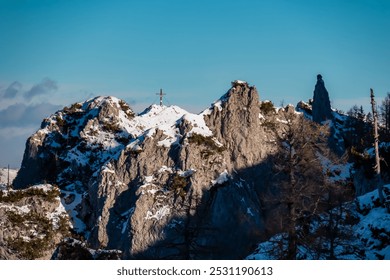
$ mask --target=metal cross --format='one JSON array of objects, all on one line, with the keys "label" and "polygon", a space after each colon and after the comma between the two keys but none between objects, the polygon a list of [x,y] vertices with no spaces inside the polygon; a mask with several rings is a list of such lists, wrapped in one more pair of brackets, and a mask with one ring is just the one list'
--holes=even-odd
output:
[{"label": "metal cross", "polygon": [[160,106],[163,106],[163,96],[167,94],[163,93],[163,92],[161,88],[159,93],[156,93],[156,95],[159,95],[160,99]]}]

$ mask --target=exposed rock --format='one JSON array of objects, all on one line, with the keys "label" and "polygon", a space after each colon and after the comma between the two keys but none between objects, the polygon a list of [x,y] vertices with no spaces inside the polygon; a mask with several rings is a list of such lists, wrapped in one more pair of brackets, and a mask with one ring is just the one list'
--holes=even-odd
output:
[{"label": "exposed rock", "polygon": [[[236,80],[228,92],[199,115],[191,114],[176,106],[169,107],[153,105],[137,116],[121,101],[112,97],[99,97],[58,112],[43,122],[42,128],[28,140],[24,160],[16,181],[16,187],[21,188],[38,181],[53,180],[61,187],[64,204],[72,219],[75,231],[85,236],[90,247],[94,249],[121,249],[124,259],[237,259],[245,257],[257,242],[276,230],[272,219],[266,218],[261,200],[263,189],[270,186],[272,167],[266,159],[276,152],[274,129],[283,124],[284,114],[296,114],[293,105],[276,111],[271,103],[262,108],[267,111],[267,119],[262,115],[257,89],[245,82]],[[59,248],[67,258],[78,257],[70,252],[72,247],[66,242]],[[55,171],[47,172],[48,157]],[[29,170],[32,165],[36,166],[32,174]],[[82,257],[91,257],[83,252]]]},{"label": "exposed rock", "polygon": [[[240,259],[248,255],[256,244],[281,231],[283,227],[280,217],[284,213],[278,202],[267,202],[266,194],[277,195],[280,190],[278,185],[284,174],[278,176],[272,159],[278,156],[276,143],[293,117],[320,118],[319,122],[332,118],[328,94],[319,74],[313,104],[299,103],[297,112],[292,105],[276,109],[271,102],[260,102],[256,88],[243,81],[233,81],[232,86],[223,96],[200,114],[191,114],[176,106],[151,106],[136,116],[126,103],[113,97],[98,97],[59,111],[43,121],[41,129],[29,138],[20,172],[14,182],[16,188],[23,189],[32,184],[45,181],[56,183],[61,190],[62,203],[70,217],[74,230],[84,242],[73,239],[65,239],[57,248],[52,259]],[[334,113],[333,138],[338,147],[342,146],[342,124],[345,116]],[[0,246],[4,258],[17,258],[9,248]],[[33,199],[22,203],[39,204],[40,199]]]},{"label": "exposed rock", "polygon": [[316,123],[321,123],[324,121],[333,119],[332,118],[332,111],[331,109],[329,95],[325,87],[324,82],[321,75],[319,73],[317,76],[317,83],[316,83],[314,92],[312,108],[313,114],[313,121],[318,122]]},{"label": "exposed rock", "polygon": [[[58,112],[42,123],[42,129],[28,139],[21,171],[15,181],[17,189],[41,181],[55,181],[61,188],[64,195],[64,205],[69,208],[76,230],[82,234],[88,232],[88,242],[94,248],[121,249],[125,258],[183,259],[194,258],[239,258],[245,255],[263,234],[265,226],[261,216],[261,205],[258,194],[264,183],[260,172],[255,168],[275,148],[268,140],[273,137],[271,132],[266,132],[259,119],[260,111],[259,97],[255,88],[242,81],[233,81],[233,86],[223,97],[199,115],[191,114],[177,107],[152,106],[135,118],[127,104],[111,97],[101,97],[82,103],[77,103]],[[48,165],[54,169],[48,171]]]},{"label": "exposed rock", "polygon": [[20,190],[0,191],[0,259],[49,259],[53,252],[57,243],[65,236],[69,233],[69,221],[65,210],[60,202],[59,195],[59,189],[50,185],[42,185]]},{"label": "exposed rock", "polygon": [[52,256],[52,260],[121,260],[121,251],[117,250],[100,250],[102,249],[95,250],[88,248],[85,243],[80,241],[73,238],[65,238],[58,246]]},{"label": "exposed rock", "polygon": [[[135,153],[130,150],[131,146],[123,150],[117,160],[113,160],[104,167],[97,181],[91,182],[86,199],[90,208],[82,213],[92,213],[88,227],[92,228],[89,241],[94,247],[121,248],[126,258],[164,259],[181,258],[237,258],[246,253],[251,243],[261,237],[264,226],[260,213],[261,206],[253,182],[260,179],[259,174],[253,169],[272,148],[262,141],[264,132],[259,121],[259,104],[257,90],[244,83],[237,83],[222,98],[201,114],[207,125],[213,133],[213,137],[193,133],[194,124],[188,121],[189,117],[183,116],[175,123],[176,130],[180,132],[180,142],[167,148],[158,145],[168,136],[158,129],[153,136],[138,142],[141,150]],[[223,181],[217,179],[225,174]]]},{"label": "exposed rock", "polygon": [[31,185],[48,182],[56,183],[61,186],[79,179],[83,185],[87,185],[91,175],[95,172],[111,157],[123,147],[122,143],[127,143],[132,137],[123,127],[123,123],[133,118],[134,114],[125,102],[114,97],[98,97],[82,103],[76,103],[57,112],[42,122],[40,130],[30,137],[27,141],[21,168],[13,183],[15,189],[21,189]]}]

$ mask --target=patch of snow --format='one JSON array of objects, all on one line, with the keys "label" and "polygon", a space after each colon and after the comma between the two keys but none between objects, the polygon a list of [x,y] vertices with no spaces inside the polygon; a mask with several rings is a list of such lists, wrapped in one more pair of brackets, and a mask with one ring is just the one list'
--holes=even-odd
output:
[{"label": "patch of snow", "polygon": [[241,80],[234,80],[232,83],[232,85],[238,84],[241,85],[245,85],[249,84],[245,81]]},{"label": "patch of snow", "polygon": [[286,246],[283,241],[283,240],[287,238],[282,234],[278,234],[270,238],[270,240],[260,243],[254,253],[250,255],[245,258],[247,260],[262,260],[275,259],[273,256],[272,252],[274,251],[275,244],[282,244],[283,247],[287,247]]},{"label": "patch of snow", "polygon": [[148,176],[145,176],[144,178],[144,182],[145,184],[150,183],[152,183],[154,179],[154,176],[152,175]]},{"label": "patch of snow", "polygon": [[332,163],[329,159],[319,153],[317,153],[317,157],[318,157],[322,165],[324,174],[326,174],[331,171],[332,177],[328,177],[328,180],[331,182],[344,181],[350,178],[353,165],[353,163],[337,164]]},{"label": "patch of snow", "polygon": [[52,212],[51,212],[47,214],[47,218],[48,218],[51,220],[54,227],[55,228],[57,229],[59,226],[58,224],[60,220],[60,217],[67,214],[66,210],[62,203],[59,203],[58,207]]},{"label": "patch of snow", "polygon": [[[377,190],[373,190],[375,191],[372,191],[363,195],[359,196],[356,200],[358,204],[360,209],[362,209],[366,208],[367,209],[371,209],[375,207],[374,202],[375,201],[379,199],[379,195]],[[384,189],[388,189],[390,192],[390,184],[382,186]]]},{"label": "patch of snow", "polygon": [[246,213],[253,217],[254,217],[254,215],[251,208],[249,207],[248,206],[247,211]]},{"label": "patch of snow", "polygon": [[210,108],[209,108],[205,109],[205,110],[201,112],[201,115],[205,116],[206,115],[211,115],[212,111],[212,109]]},{"label": "patch of snow", "polygon": [[164,217],[170,214],[170,207],[166,205],[163,206],[163,207],[157,210],[155,214],[154,215],[151,211],[147,211],[145,219],[147,220],[151,220],[153,219],[158,221],[162,219]]},{"label": "patch of snow", "polygon": [[164,139],[159,141],[157,145],[164,147],[169,147],[179,143],[182,136],[179,131],[178,124],[184,119],[191,123],[194,133],[198,133],[204,135],[210,135],[212,134],[210,130],[206,125],[203,118],[203,115],[192,114],[176,106],[165,106],[153,105],[132,119],[122,123],[124,130],[135,138],[142,136],[147,137],[153,137],[159,129],[165,135]]},{"label": "patch of snow", "polygon": [[196,172],[196,169],[192,169],[191,167],[191,169],[184,171],[180,171],[178,172],[179,176],[184,177],[188,177],[192,175]]},{"label": "patch of snow", "polygon": [[264,119],[265,121],[265,116],[263,114],[259,113],[259,119],[263,121]]},{"label": "patch of snow", "polygon": [[229,174],[227,170],[226,169],[221,173],[219,174],[218,178],[215,178],[217,179],[211,181],[212,185],[221,184],[222,184],[227,181],[229,180]]},{"label": "patch of snow", "polygon": [[[78,217],[78,212],[76,209],[77,205],[79,205],[82,201],[82,194],[72,190],[71,191],[61,190],[62,195],[63,193],[63,199],[62,197],[61,202],[67,213],[69,214],[70,218],[73,228],[75,231],[80,233],[85,231],[86,227],[85,223],[80,219]],[[74,199],[70,204],[66,204],[65,200],[65,196],[66,197],[71,195],[74,195]],[[74,186],[74,184],[72,184],[66,187],[71,190]]]},{"label": "patch of snow", "polygon": [[39,184],[37,185],[32,186],[29,188],[44,190],[42,191],[48,192],[46,191],[51,191],[53,188],[54,187],[50,184]]},{"label": "patch of snow", "polygon": [[111,169],[110,170],[111,166],[106,165],[105,164],[102,168],[101,172],[104,173],[108,173],[115,174],[115,171]]},{"label": "patch of snow", "polygon": [[348,118],[348,116],[344,114],[340,114],[340,113],[333,110],[332,113],[332,114],[334,118],[334,119],[338,120],[342,122],[345,122]]},{"label": "patch of snow", "polygon": [[177,138],[175,137],[169,137],[169,136],[163,140],[162,140],[157,143],[158,146],[168,148],[175,144],[178,144],[179,142],[178,138],[180,137],[179,134],[176,134]]},{"label": "patch of snow", "polygon": [[222,111],[223,107],[222,109],[222,100],[218,100],[212,105],[214,109],[215,108],[216,108],[220,111]]},{"label": "patch of snow", "polygon": [[284,124],[288,124],[290,123],[286,120],[282,120],[278,118],[276,118],[277,121]]},{"label": "patch of snow", "polygon": [[0,208],[4,208],[20,214],[25,214],[30,212],[31,211],[28,205],[20,206],[13,205],[3,204],[0,203]]},{"label": "patch of snow", "polygon": [[126,146],[127,151],[128,150],[134,151],[138,152],[143,150],[142,149],[139,144],[141,143],[140,139],[136,139]]},{"label": "patch of snow", "polygon": [[[375,156],[375,148],[373,147],[370,148],[365,150],[364,153],[364,154],[368,154],[371,158],[374,158]],[[390,142],[382,142],[380,143],[379,144],[379,149],[390,149]]]},{"label": "patch of snow", "polygon": [[169,173],[173,173],[173,172],[172,168],[166,167],[168,166],[163,165],[158,171],[158,173],[168,172]]},{"label": "patch of snow", "polygon": [[204,117],[203,115],[199,115],[188,113],[183,116],[183,120],[187,121],[192,125],[192,129],[189,131],[188,136],[189,137],[193,134],[199,134],[207,137],[208,136],[212,136],[213,133],[212,132],[208,127],[205,122]]},{"label": "patch of snow", "polygon": [[146,191],[148,192],[146,193],[149,193],[153,195],[159,191],[161,190],[155,189],[150,189]]},{"label": "patch of snow", "polygon": [[[379,196],[376,190],[361,196],[356,199],[358,208],[356,209],[356,204],[352,202],[348,202],[345,206],[349,208],[352,212],[352,216],[357,215],[359,221],[354,225],[349,234],[353,235],[350,240],[346,240],[335,247],[335,254],[337,258],[346,259],[358,259],[363,258],[369,260],[381,259],[390,260],[390,245],[387,241],[390,233],[390,215],[387,209],[375,203]],[[287,235],[282,233],[272,237],[267,241],[260,243],[254,253],[248,256],[246,259],[254,259],[261,260],[277,258],[278,254],[274,255],[281,247],[285,252],[288,246]],[[311,255],[304,247],[299,246],[298,250],[303,258],[308,259],[313,259],[317,256]],[[366,253],[360,256],[352,253],[348,253],[349,249],[358,246]],[[385,193],[390,192],[390,185],[384,185]],[[350,215],[345,215],[346,218]],[[276,249],[276,243],[278,247]]]}]

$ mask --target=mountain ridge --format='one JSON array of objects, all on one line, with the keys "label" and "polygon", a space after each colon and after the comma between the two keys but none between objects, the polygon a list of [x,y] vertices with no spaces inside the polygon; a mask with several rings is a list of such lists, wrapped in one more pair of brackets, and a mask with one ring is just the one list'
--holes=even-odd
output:
[{"label": "mountain ridge", "polygon": [[[281,206],[270,206],[265,198],[268,191],[277,188],[277,180],[284,179],[275,173],[274,159],[278,152],[277,143],[281,134],[290,124],[292,119],[310,116],[312,108],[308,103],[276,109],[271,102],[260,101],[256,88],[243,81],[234,81],[231,88],[208,108],[197,114],[192,114],[176,106],[151,105],[137,116],[124,101],[110,96],[98,97],[64,108],[43,121],[40,129],[27,140],[22,166],[14,182],[15,189],[22,189],[34,184],[47,182],[58,185],[61,190],[61,201],[70,216],[74,232],[83,237],[92,249],[120,250],[124,259],[241,259],[249,255],[261,240],[265,240],[283,229],[274,221],[284,215]],[[328,175],[346,185],[350,178],[336,167],[327,171]],[[343,147],[340,125],[335,127],[332,136],[339,147]],[[321,148],[318,152],[325,155],[330,152],[331,148]],[[320,127],[313,124],[310,128],[316,130]]]}]

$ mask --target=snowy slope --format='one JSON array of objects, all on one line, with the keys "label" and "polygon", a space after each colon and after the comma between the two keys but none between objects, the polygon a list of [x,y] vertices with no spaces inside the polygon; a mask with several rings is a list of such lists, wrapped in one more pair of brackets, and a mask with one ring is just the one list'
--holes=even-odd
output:
[{"label": "snowy slope", "polygon": [[[348,211],[344,221],[352,217],[358,221],[351,227],[348,232],[351,236],[348,240],[344,240],[344,244],[338,246],[335,250],[337,259],[365,259],[374,260],[381,259],[390,260],[390,209],[383,206],[379,206],[378,202],[379,200],[378,193],[376,190],[358,197],[354,202],[345,203],[345,206]],[[284,244],[286,247],[286,235],[282,233],[274,236],[268,240],[259,244],[258,247],[253,254],[249,255],[246,259],[275,259],[275,244]],[[314,258],[312,254],[311,256],[304,247],[300,246],[298,250],[302,256],[303,255],[310,259]],[[390,185],[387,185],[383,187],[388,205],[390,201]],[[350,248],[356,248],[351,250]]]},{"label": "snowy slope", "polygon": [[136,137],[144,135],[148,137],[153,137],[157,130],[162,130],[166,138],[158,143],[160,146],[169,147],[173,144],[178,143],[181,137],[178,127],[178,125],[182,120],[186,121],[192,125],[192,129],[188,134],[194,133],[206,136],[211,136],[212,133],[205,123],[202,115],[192,114],[177,106],[165,106],[153,105],[127,123],[123,123],[124,127],[128,133]]}]

